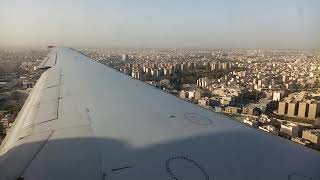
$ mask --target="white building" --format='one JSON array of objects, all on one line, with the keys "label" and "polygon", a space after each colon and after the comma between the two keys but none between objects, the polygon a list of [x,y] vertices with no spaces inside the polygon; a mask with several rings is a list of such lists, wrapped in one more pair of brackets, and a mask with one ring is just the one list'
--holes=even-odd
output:
[{"label": "white building", "polygon": [[201,106],[205,107],[209,106],[209,100],[206,96],[206,98],[202,98],[198,100],[198,104]]},{"label": "white building", "polygon": [[280,92],[275,92],[277,91],[273,92],[273,101],[280,101],[281,97],[281,96]]},{"label": "white building", "polygon": [[195,91],[187,91],[188,93],[188,99],[194,99],[195,97]]},{"label": "white building", "polygon": [[298,125],[294,123],[283,123],[285,124],[281,124],[280,132],[284,134],[288,135],[292,137],[298,137],[299,135],[299,125]]},{"label": "white building", "polygon": [[279,133],[277,129],[276,128],[276,127],[269,125],[264,125],[266,126],[261,126],[258,128],[269,133],[275,134],[278,135]]},{"label": "white building", "polygon": [[258,126],[258,121],[249,119],[250,118],[246,118],[243,120],[243,124],[244,123],[250,126],[255,127],[257,128]]},{"label": "white building", "polygon": [[181,92],[180,90],[179,97],[184,99],[185,97],[186,99],[186,91],[182,90]]},{"label": "white building", "polygon": [[302,133],[302,138],[307,140],[315,144],[320,145],[320,129],[311,129],[307,130],[304,130]]}]

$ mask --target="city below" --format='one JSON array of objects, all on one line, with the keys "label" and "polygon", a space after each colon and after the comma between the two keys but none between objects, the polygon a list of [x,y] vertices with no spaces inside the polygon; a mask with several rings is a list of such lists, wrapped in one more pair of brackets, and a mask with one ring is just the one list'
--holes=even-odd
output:
[{"label": "city below", "polygon": [[[152,49],[88,48],[76,48],[87,56],[134,78],[142,81],[185,100],[198,105],[208,110],[223,114],[236,121],[240,121],[249,126],[314,149],[320,150],[320,50],[305,50],[283,49],[279,50],[265,49],[222,49],[218,50],[208,49]],[[43,71],[36,68],[48,53],[48,48],[0,48],[0,141],[2,141],[12,125],[29,94]],[[150,106],[155,102],[150,98]]]}]

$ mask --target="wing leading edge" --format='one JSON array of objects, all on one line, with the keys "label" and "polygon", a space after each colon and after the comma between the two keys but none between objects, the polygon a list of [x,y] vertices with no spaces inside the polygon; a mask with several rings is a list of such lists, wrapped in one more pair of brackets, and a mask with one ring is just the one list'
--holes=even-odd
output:
[{"label": "wing leading edge", "polygon": [[124,179],[205,179],[307,179],[319,179],[320,153],[295,144],[289,141],[247,127],[218,114],[214,113],[182,100],[103,65],[71,49],[65,48],[54,48],[40,67],[47,70],[41,76],[18,116],[11,130],[0,148],[0,179],[85,179],[109,179],[113,180]]}]

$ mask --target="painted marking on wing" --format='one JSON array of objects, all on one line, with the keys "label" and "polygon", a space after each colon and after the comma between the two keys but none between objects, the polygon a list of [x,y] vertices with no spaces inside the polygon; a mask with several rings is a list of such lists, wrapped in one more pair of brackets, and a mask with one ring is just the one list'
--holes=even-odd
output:
[{"label": "painted marking on wing", "polygon": [[173,157],[167,160],[166,163],[166,168],[167,172],[170,176],[172,179],[177,180],[184,179],[178,176],[184,175],[184,172],[176,172],[180,170],[175,169],[180,166],[190,165],[189,166],[190,170],[194,170],[195,172],[192,173],[198,173],[194,175],[198,175],[199,179],[205,180],[209,180],[210,179],[208,174],[204,168],[198,163],[190,158],[182,156],[176,156],[178,157]]},{"label": "painted marking on wing", "polygon": [[197,113],[188,113],[184,114],[184,117],[191,122],[198,125],[212,125],[213,123],[213,121],[205,116]]}]

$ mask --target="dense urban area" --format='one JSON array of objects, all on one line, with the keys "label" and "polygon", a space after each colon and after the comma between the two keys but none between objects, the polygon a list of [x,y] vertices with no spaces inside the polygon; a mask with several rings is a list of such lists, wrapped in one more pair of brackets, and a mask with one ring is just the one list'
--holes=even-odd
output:
[{"label": "dense urban area", "polygon": [[[320,50],[269,50],[239,49],[235,50],[187,49],[132,49],[90,48],[78,48],[79,51],[101,63],[116,69],[121,72],[159,88],[181,98],[213,111],[229,116],[233,120],[240,121],[249,126],[315,149],[320,150]],[[42,72],[36,68],[39,63],[47,54],[47,48],[29,49],[2,48],[0,52],[0,119],[0,139],[3,139],[10,128],[28,95]]]},{"label": "dense urban area", "polygon": [[46,55],[47,53],[46,49],[34,48],[1,48],[0,51],[0,142],[2,141],[7,133],[10,129],[13,123],[24,103],[30,93],[32,88],[40,76],[42,72],[40,70],[36,70],[37,66]]}]

